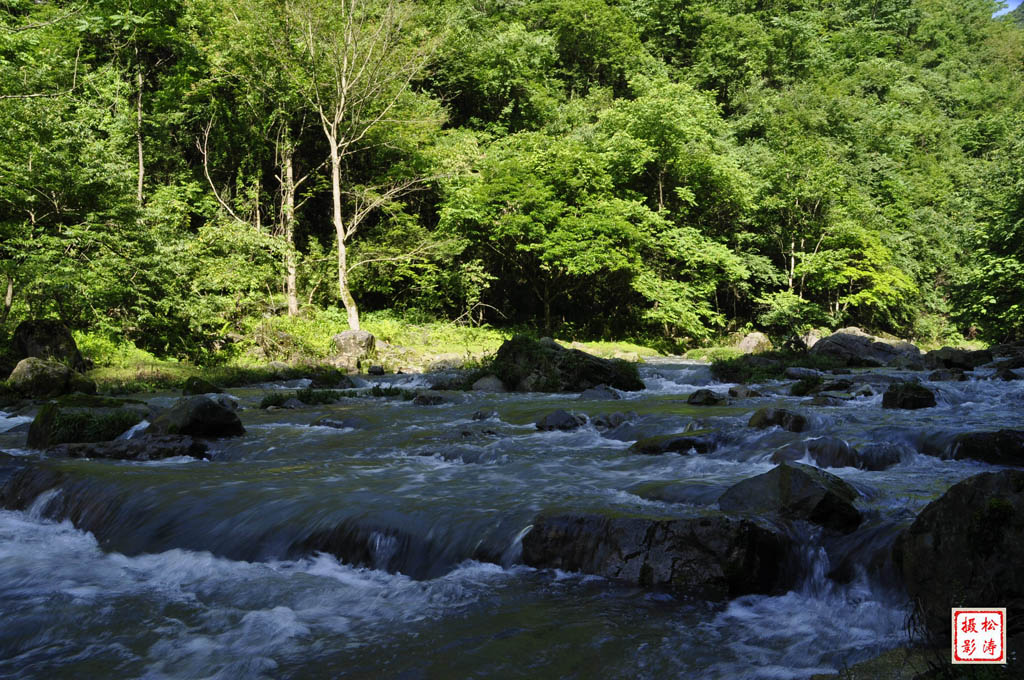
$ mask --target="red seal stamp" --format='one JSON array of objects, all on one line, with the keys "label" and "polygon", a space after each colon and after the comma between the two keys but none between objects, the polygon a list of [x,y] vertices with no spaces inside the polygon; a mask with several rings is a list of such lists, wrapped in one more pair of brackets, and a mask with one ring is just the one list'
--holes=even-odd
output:
[{"label": "red seal stamp", "polygon": [[1006,664],[1006,608],[952,608],[952,664]]}]

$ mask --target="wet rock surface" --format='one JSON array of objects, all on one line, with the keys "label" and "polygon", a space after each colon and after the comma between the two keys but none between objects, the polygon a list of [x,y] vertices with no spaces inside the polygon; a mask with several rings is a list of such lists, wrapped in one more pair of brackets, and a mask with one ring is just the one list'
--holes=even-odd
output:
[{"label": "wet rock surface", "polygon": [[187,436],[163,435],[144,436],[133,439],[92,443],[68,443],[56,445],[47,449],[47,456],[58,458],[78,458],[147,461],[159,460],[174,457],[189,457],[203,459],[209,458],[207,444]]},{"label": "wet rock surface", "polygon": [[883,395],[882,407],[889,409],[918,409],[934,407],[937,403],[935,395],[932,391],[920,384],[911,382],[902,382],[890,385]]},{"label": "wet rock surface", "polygon": [[962,433],[956,436],[951,448],[952,458],[958,460],[969,459],[981,461],[996,465],[1024,466],[1024,430],[1015,430],[1005,429],[992,432],[976,432]]},{"label": "wet rock surface", "polygon": [[225,437],[243,435],[245,431],[240,419],[228,400],[212,398],[208,396],[195,396],[180,399],[170,408],[156,416],[147,430],[147,434],[189,435],[195,437]]},{"label": "wet rock surface", "polygon": [[749,521],[718,517],[687,519],[651,519],[640,517],[612,517],[569,514],[537,517],[523,540],[523,561],[530,566],[584,572],[639,585],[669,587],[713,597],[735,597],[743,594],[775,592],[785,587],[788,577],[783,567],[790,543],[784,536]]},{"label": "wet rock surface", "polygon": [[550,431],[557,430],[566,431],[578,428],[586,424],[587,419],[584,415],[570,413],[564,410],[559,409],[541,418],[536,424],[537,429],[543,431]]},{"label": "wet rock surface", "polygon": [[950,608],[966,606],[1004,606],[1008,608],[1009,638],[1024,632],[1024,571],[1019,566],[1024,563],[1024,471],[1006,470],[979,474],[957,483],[939,498],[926,506],[899,539],[893,552],[909,593],[916,603],[924,625],[934,642],[948,644],[950,632]]},{"label": "wet rock surface", "polygon": [[652,436],[639,439],[629,448],[629,452],[650,455],[658,455],[670,452],[685,454],[692,452],[700,454],[712,452],[717,446],[715,433],[711,430],[698,430],[682,433]]},{"label": "wet rock surface", "polygon": [[784,409],[769,408],[765,407],[757,410],[748,421],[748,427],[763,429],[768,427],[777,426],[785,430],[793,432],[803,432],[808,426],[807,420],[804,415]]},{"label": "wet rock surface", "polygon": [[834,530],[845,533],[855,530],[862,520],[861,514],[852,503],[859,495],[851,486],[838,477],[813,467],[795,463],[783,463],[771,471],[743,481],[728,489],[719,500],[719,506],[724,512],[766,515],[776,515],[784,519],[803,520]]}]

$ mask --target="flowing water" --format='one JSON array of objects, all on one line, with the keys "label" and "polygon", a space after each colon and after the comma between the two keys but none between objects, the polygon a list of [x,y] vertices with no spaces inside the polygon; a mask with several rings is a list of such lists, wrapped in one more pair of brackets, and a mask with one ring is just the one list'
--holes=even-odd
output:
[{"label": "flowing water", "polygon": [[[907,599],[887,557],[893,538],[929,502],[954,483],[993,466],[938,458],[959,431],[1021,427],[1024,382],[987,381],[981,369],[969,383],[933,383],[940,405],[919,411],[882,410],[880,392],[832,407],[802,407],[781,382],[762,385],[765,396],[718,407],[689,407],[685,396],[703,385],[723,393],[728,385],[713,384],[706,366],[660,359],[640,368],[648,389],[616,401],[578,401],[576,395],[448,393],[449,403],[429,407],[389,398],[350,398],[329,406],[266,412],[255,407],[268,390],[300,387],[297,383],[235,389],[247,435],[213,442],[211,460],[173,459],[147,463],[48,459],[24,448],[23,417],[0,416],[0,448],[15,456],[0,464],[0,481],[30,466],[35,480],[26,510],[0,510],[0,678],[61,678],[805,678],[869,658],[906,641]],[[858,532],[841,539],[799,524],[798,585],[789,593],[713,602],[611,582],[594,576],[528,568],[521,563],[521,539],[540,511],[604,512],[685,517],[717,512],[714,501],[729,485],[772,469],[771,452],[795,441],[828,435],[860,447],[897,446],[901,462],[885,471],[831,469],[858,489],[865,520]],[[637,437],[712,427],[723,439],[712,454],[644,456],[626,452]],[[611,431],[589,424],[573,432],[539,432],[532,423],[558,407],[593,417],[622,411],[628,420]],[[810,415],[810,429],[802,434],[746,428],[751,411],[765,405],[794,407]],[[677,503],[637,491],[672,481]],[[379,381],[404,388],[424,387],[423,377],[390,376]],[[310,426],[322,416],[354,419],[349,429]],[[171,403],[171,395],[146,395],[155,404]],[[334,546],[349,562],[319,550]]]}]

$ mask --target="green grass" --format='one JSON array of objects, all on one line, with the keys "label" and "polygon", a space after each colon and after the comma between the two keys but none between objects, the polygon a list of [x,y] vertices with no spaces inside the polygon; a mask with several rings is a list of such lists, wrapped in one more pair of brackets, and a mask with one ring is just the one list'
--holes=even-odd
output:
[{"label": "green grass", "polygon": [[702,361],[709,361],[713,362],[734,359],[743,355],[744,353],[735,347],[721,346],[711,346],[713,347],[694,348],[685,352],[684,357],[688,359]]},{"label": "green grass", "polygon": [[[251,320],[245,327],[244,339],[212,358],[208,365],[157,357],[124,341],[115,341],[96,334],[76,332],[75,338],[84,356],[96,366],[86,375],[96,383],[100,392],[110,394],[181,390],[190,379],[202,379],[223,388],[269,381],[311,377],[315,388],[335,387],[349,388],[343,372],[324,363],[336,353],[331,338],[348,327],[343,310],[332,308],[308,312],[296,317],[282,316]],[[481,367],[514,332],[522,332],[521,328],[499,329],[488,326],[472,326],[385,311],[365,313],[361,318],[362,326],[384,344],[370,360],[390,371],[422,372],[441,366],[457,366],[471,370]],[[561,344],[604,357],[621,357],[636,361],[659,355],[658,351],[636,340],[577,342],[559,339]],[[270,362],[281,362],[288,366],[269,367]]]},{"label": "green grass", "polygon": [[740,383],[755,382],[782,378],[787,367],[796,366],[825,371],[845,367],[847,363],[832,357],[801,352],[781,351],[771,351],[755,355],[745,355],[713,361],[711,367],[712,374],[719,380],[726,382],[736,382]]}]

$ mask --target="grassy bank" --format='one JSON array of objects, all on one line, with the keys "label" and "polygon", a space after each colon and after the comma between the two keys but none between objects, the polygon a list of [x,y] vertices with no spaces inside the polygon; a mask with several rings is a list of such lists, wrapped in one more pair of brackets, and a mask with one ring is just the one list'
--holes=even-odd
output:
[{"label": "grassy bank", "polygon": [[[343,313],[336,310],[322,310],[312,315],[296,317],[278,317],[256,320],[250,323],[246,333],[203,361],[193,362],[162,358],[128,344],[85,333],[76,333],[75,338],[82,352],[95,366],[88,374],[102,393],[125,393],[181,389],[189,378],[200,377],[222,387],[301,377],[312,377],[316,384],[328,387],[336,385],[344,371],[329,366],[330,358],[336,353],[330,338],[347,328]],[[517,333],[537,334],[534,329],[516,328],[498,329],[488,326],[470,326],[421,317],[405,317],[386,312],[365,314],[361,325],[378,339],[378,347],[372,361],[390,372],[416,373],[448,368],[475,367],[486,357],[494,353],[506,339]],[[638,361],[659,355],[658,351],[641,343],[604,341],[582,342],[556,338],[560,343],[600,356]]]}]

